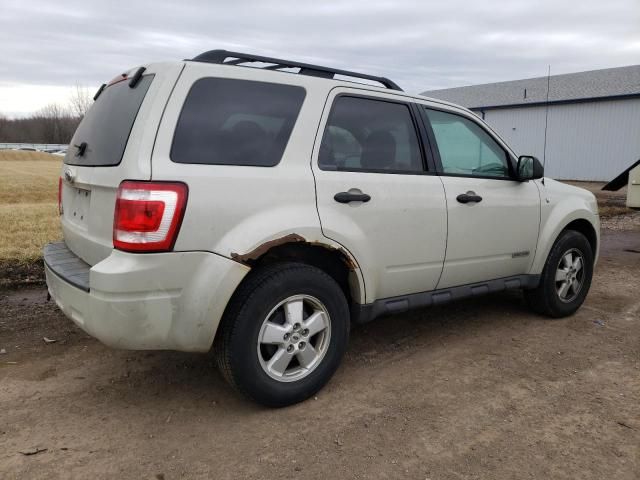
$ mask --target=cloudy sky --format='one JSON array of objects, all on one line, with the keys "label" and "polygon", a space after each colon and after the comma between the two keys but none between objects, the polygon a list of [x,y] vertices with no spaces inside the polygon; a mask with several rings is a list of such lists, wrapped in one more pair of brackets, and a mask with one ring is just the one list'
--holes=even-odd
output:
[{"label": "cloudy sky", "polygon": [[125,69],[151,61],[189,58],[205,50],[219,48],[282,57],[388,76],[409,92],[546,75],[548,63],[556,74],[640,63],[640,0],[487,0],[389,1],[375,0],[343,2],[324,0],[245,1],[187,0],[122,1],[118,0],[2,0],[0,23],[0,112],[11,115],[25,115],[53,101],[64,102],[75,84],[93,89]]}]

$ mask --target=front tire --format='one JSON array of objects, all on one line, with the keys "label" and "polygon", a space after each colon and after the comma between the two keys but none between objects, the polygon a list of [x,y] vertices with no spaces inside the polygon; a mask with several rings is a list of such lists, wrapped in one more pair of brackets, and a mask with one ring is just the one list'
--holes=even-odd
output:
[{"label": "front tire", "polygon": [[223,317],[214,347],[218,366],[229,383],[247,397],[266,406],[281,407],[302,401],[313,395],[327,383],[339,365],[347,346],[349,334],[349,309],[344,293],[335,280],[318,268],[301,263],[281,263],[260,268],[252,272],[234,295]]},{"label": "front tire", "polygon": [[582,233],[571,230],[566,230],[559,236],[550,252],[541,275],[540,282],[537,288],[525,291],[524,295],[529,307],[537,313],[555,318],[565,317],[574,314],[584,301],[591,285],[594,261],[592,248],[586,237]]}]

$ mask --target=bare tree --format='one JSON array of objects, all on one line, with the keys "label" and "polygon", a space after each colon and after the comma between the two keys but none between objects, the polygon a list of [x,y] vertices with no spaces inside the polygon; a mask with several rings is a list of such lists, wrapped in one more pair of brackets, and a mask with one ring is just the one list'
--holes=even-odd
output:
[{"label": "bare tree", "polygon": [[92,98],[87,88],[76,84],[75,89],[70,96],[66,105],[55,103],[50,103],[27,117],[17,118],[7,118],[0,113],[0,142],[27,143],[57,143],[64,144],[69,143],[80,122],[93,102]]},{"label": "bare tree", "polygon": [[75,88],[70,97],[69,101],[69,105],[73,115],[76,117],[81,118],[85,115],[88,110],[93,102],[92,97],[87,87],[76,83]]},{"label": "bare tree", "polygon": [[44,143],[57,143],[60,136],[62,118],[64,114],[61,106],[55,103],[50,103],[38,111],[34,116],[38,120],[36,123],[39,127],[41,134],[44,139]]},{"label": "bare tree", "polygon": [[7,132],[8,120],[4,114],[0,113],[0,141],[2,141],[1,139],[6,136]]},{"label": "bare tree", "polygon": [[70,108],[64,107],[56,103],[52,103],[47,105],[33,115],[31,118],[36,137],[41,138],[43,143],[67,143],[71,138],[80,120],[81,119],[72,114]]}]

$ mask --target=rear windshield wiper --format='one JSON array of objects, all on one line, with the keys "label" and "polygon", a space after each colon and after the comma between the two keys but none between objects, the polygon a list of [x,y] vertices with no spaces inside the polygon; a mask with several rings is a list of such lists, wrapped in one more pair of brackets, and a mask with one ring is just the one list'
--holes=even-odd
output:
[{"label": "rear windshield wiper", "polygon": [[104,82],[99,88],[97,92],[95,94],[93,98],[94,101],[96,101],[98,97],[99,97],[106,87],[106,85]]},{"label": "rear windshield wiper", "polygon": [[77,153],[76,151],[75,156],[79,157],[83,156],[88,146],[87,142],[83,142],[78,145],[75,145],[74,143],[74,147],[77,148]]}]

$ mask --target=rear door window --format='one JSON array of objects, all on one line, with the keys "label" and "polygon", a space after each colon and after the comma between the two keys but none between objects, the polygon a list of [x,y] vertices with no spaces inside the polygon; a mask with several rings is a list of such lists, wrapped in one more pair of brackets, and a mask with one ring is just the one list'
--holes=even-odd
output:
[{"label": "rear door window", "polygon": [[417,135],[410,110],[406,104],[368,98],[347,96],[338,96],[334,102],[322,140],[319,156],[319,167],[325,170],[362,171],[384,173],[412,173],[425,171]]},{"label": "rear door window", "polygon": [[193,84],[184,103],[176,128],[170,154],[171,160],[178,163],[257,166],[271,167],[279,163],[289,139],[305,97],[304,87],[234,79],[212,78],[203,78]]},{"label": "rear door window", "polygon": [[[139,109],[152,82],[154,75],[144,75],[135,88],[131,88],[127,80],[120,81],[105,88],[84,117],[74,135],[65,158],[65,164],[84,166],[115,166],[121,162],[128,140],[130,133],[138,113]],[[87,143],[83,155],[78,155],[79,147],[83,143]]]}]

